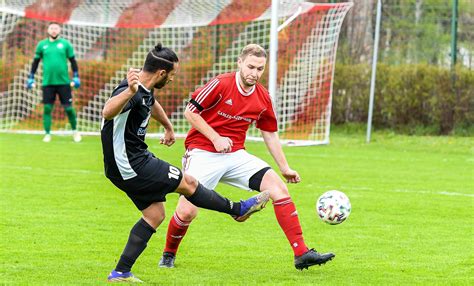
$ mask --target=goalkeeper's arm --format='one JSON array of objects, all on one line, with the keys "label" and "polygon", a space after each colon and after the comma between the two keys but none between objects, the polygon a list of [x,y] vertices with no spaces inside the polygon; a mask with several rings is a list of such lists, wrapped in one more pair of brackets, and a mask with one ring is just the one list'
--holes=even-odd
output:
[{"label": "goalkeeper's arm", "polygon": [[41,58],[35,58],[33,61],[29,76],[28,77],[26,86],[28,90],[34,87],[35,83],[34,76],[36,72],[39,65],[40,59]]},{"label": "goalkeeper's arm", "polygon": [[70,64],[71,62],[71,66],[73,73],[73,80],[71,83],[75,88],[79,88],[80,86],[80,81],[78,73],[78,67],[77,62],[75,59],[75,57],[71,57],[70,59],[69,57]]},{"label": "goalkeeper's arm", "polygon": [[39,65],[40,59],[41,58],[35,58],[33,61],[30,73],[30,75],[33,75],[33,77],[36,72]]}]

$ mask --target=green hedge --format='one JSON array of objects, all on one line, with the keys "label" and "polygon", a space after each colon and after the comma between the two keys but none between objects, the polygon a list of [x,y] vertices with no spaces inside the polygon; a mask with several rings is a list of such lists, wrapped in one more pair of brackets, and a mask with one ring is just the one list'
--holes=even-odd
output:
[{"label": "green hedge", "polygon": [[[412,132],[417,129],[423,128],[432,134],[449,134],[456,130],[466,133],[470,133],[474,122],[474,72],[458,66],[455,72],[455,85],[453,90],[452,85],[453,75],[449,68],[442,68],[426,64],[400,65],[395,66],[391,65],[379,64],[377,68],[377,73],[373,120],[373,127],[378,128],[387,128],[404,132]],[[333,93],[332,123],[337,124],[352,122],[366,123],[367,119],[370,87],[370,67],[366,65],[336,65]]]}]

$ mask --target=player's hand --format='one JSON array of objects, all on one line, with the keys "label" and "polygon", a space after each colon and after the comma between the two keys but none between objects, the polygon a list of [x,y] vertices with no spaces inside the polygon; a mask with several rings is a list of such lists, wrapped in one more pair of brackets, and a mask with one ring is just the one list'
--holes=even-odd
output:
[{"label": "player's hand", "polygon": [[164,135],[164,137],[160,139],[160,144],[167,145],[165,146],[170,146],[174,144],[175,142],[175,138],[174,131],[172,130],[165,130]]},{"label": "player's hand", "polygon": [[138,69],[130,68],[127,74],[127,80],[129,87],[130,91],[134,94],[138,91],[139,75],[140,69]]},{"label": "player's hand", "polygon": [[79,88],[81,83],[80,84],[80,80],[79,77],[78,72],[74,72],[73,77],[73,79],[71,83],[71,87],[73,87],[77,89]]},{"label": "player's hand", "polygon": [[30,74],[28,77],[26,84],[26,88],[29,89],[31,89],[35,87],[35,85],[34,74]]},{"label": "player's hand", "polygon": [[289,168],[286,170],[282,170],[281,172],[283,176],[286,179],[287,183],[298,183],[302,180],[301,179],[298,173],[295,171]]},{"label": "player's hand", "polygon": [[213,140],[213,144],[217,152],[223,153],[227,153],[232,151],[233,141],[229,138],[220,136]]}]

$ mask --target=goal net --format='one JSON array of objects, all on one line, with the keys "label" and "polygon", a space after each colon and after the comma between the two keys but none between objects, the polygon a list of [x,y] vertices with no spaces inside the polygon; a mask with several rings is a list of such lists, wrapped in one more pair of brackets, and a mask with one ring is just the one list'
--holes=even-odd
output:
[{"label": "goal net", "polygon": [[[37,86],[28,91],[25,86],[37,43],[47,37],[46,30],[50,21],[62,23],[62,36],[72,43],[79,68],[81,87],[73,92],[74,104],[77,114],[78,130],[87,134],[99,134],[102,108],[114,88],[125,76],[130,67],[141,68],[148,52],[159,42],[175,51],[180,59],[180,69],[172,84],[161,90],[155,90],[155,95],[169,116],[178,135],[186,135],[189,126],[182,114],[192,92],[218,74],[235,71],[237,58],[242,48],[249,43],[256,43],[268,50],[270,41],[271,11],[271,0],[163,0],[157,1],[135,0],[97,1],[87,0],[64,1],[54,0],[25,0],[21,1],[3,1],[0,5],[0,132],[43,132],[42,115],[43,111],[41,83],[42,79],[42,66],[41,62],[35,77]],[[280,136],[285,142],[317,144],[328,143],[331,112],[332,86],[338,37],[342,22],[352,3],[318,4],[301,1],[280,0],[279,8],[278,63],[269,62],[261,81],[264,86],[268,87],[268,70],[276,65],[278,69],[276,94],[272,95],[277,115]],[[53,133],[67,132],[70,128],[65,112],[57,99],[53,113]],[[162,133],[162,128],[156,123],[151,123],[148,133]],[[248,134],[250,138],[259,139],[259,132],[253,125]]]}]

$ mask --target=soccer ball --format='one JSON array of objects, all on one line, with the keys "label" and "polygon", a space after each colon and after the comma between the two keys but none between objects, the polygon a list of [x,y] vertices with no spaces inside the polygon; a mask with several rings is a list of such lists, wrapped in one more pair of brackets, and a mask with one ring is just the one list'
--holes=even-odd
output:
[{"label": "soccer ball", "polygon": [[351,210],[351,205],[348,197],[342,192],[336,190],[332,190],[326,192],[317,199],[316,206],[317,212],[322,221],[332,225],[339,224],[346,220],[350,214]]}]

